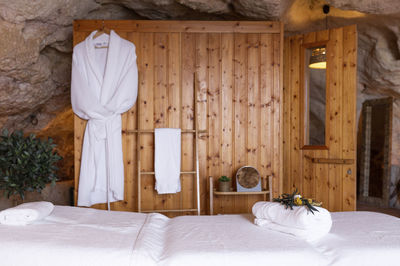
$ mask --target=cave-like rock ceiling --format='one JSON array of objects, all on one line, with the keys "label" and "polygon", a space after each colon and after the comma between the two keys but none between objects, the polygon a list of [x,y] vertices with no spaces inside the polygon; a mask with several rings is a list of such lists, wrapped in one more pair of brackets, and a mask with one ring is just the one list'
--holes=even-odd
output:
[{"label": "cave-like rock ceiling", "polygon": [[72,138],[73,132],[72,115],[69,96],[72,43],[72,23],[74,19],[146,19],[207,20],[279,20],[284,22],[286,35],[325,29],[326,25],[325,16],[322,12],[322,5],[327,4],[331,5],[331,11],[328,18],[328,28],[358,23],[359,38],[358,107],[363,99],[390,95],[397,98],[400,94],[400,0],[217,0],[33,0],[0,0],[0,34],[2,38],[0,45],[0,128],[21,129],[28,131],[36,131],[43,135],[64,136],[64,140]]}]

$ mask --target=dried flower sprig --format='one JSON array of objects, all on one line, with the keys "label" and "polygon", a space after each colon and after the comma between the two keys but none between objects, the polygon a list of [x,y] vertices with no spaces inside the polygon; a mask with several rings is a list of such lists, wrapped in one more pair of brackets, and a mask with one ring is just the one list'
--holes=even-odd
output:
[{"label": "dried flower sprig", "polygon": [[298,192],[297,188],[292,194],[284,193],[280,196],[277,198],[273,198],[273,202],[278,202],[284,205],[285,205],[286,209],[289,208],[293,211],[293,206],[306,206],[311,213],[314,214],[314,211],[320,212],[313,206],[322,206],[322,202],[317,202],[312,199],[303,198]]}]

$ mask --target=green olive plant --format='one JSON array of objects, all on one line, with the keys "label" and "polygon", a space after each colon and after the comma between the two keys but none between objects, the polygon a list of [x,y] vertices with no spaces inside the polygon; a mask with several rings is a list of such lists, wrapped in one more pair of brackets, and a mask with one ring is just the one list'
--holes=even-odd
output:
[{"label": "green olive plant", "polygon": [[23,201],[26,192],[36,191],[40,193],[45,187],[50,182],[53,186],[57,180],[56,171],[58,170],[56,163],[63,158],[54,150],[56,146],[51,138],[44,140],[39,139],[33,133],[25,137],[22,131],[17,131],[10,133],[4,129],[0,137],[0,189],[4,190],[4,193],[8,198],[13,195],[19,195]]},{"label": "green olive plant", "polygon": [[221,176],[218,180],[220,181],[218,182],[229,182],[231,179],[229,177],[225,176]]}]

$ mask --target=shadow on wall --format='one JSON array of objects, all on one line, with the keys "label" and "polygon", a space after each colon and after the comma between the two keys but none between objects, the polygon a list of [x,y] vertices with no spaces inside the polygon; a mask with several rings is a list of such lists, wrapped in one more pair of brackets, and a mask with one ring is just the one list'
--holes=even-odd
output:
[{"label": "shadow on wall", "polygon": [[[60,205],[71,206],[73,205],[73,181],[71,180],[69,181],[63,181],[57,182],[55,186],[47,185],[45,189],[42,190],[42,193],[34,192],[25,192],[25,200],[22,202],[45,201],[49,201],[56,205]],[[19,203],[23,203],[16,197],[10,197],[9,199],[4,195],[3,191],[0,191],[1,195],[0,202],[0,210],[12,207]]]}]

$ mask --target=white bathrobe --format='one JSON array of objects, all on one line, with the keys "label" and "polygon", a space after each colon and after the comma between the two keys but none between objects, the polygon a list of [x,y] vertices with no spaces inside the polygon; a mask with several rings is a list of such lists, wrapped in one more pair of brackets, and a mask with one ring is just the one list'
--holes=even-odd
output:
[{"label": "white bathrobe", "polygon": [[[94,204],[124,200],[124,175],[121,130],[121,115],[133,106],[137,98],[138,76],[134,44],[118,36],[115,32],[111,31],[110,35],[104,34],[93,40],[93,35],[97,32],[92,32],[85,40],[74,47],[72,67],[71,98],[73,111],[81,118],[88,121],[84,136],[79,183],[78,200],[78,206],[90,206]],[[95,44],[103,46],[108,43],[109,48],[95,49]],[[109,187],[109,193],[106,192]]]}]

